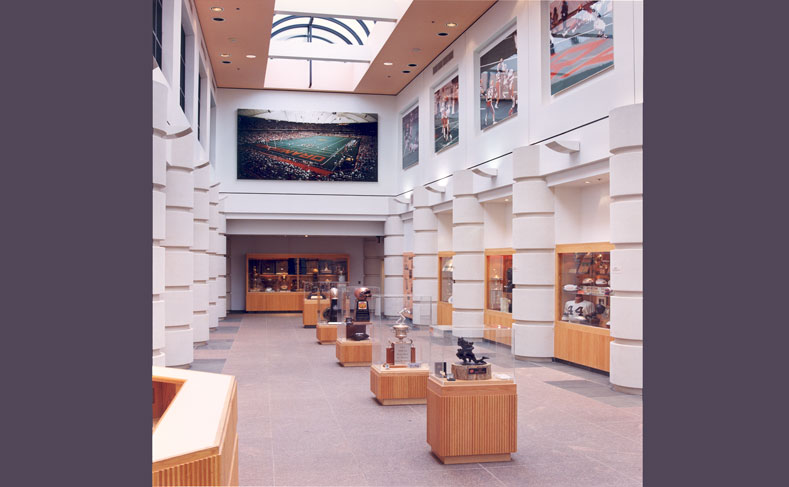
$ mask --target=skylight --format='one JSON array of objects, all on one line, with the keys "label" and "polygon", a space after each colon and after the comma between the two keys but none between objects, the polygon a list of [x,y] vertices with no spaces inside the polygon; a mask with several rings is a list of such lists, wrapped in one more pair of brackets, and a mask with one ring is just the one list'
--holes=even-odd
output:
[{"label": "skylight", "polygon": [[377,21],[371,20],[353,19],[275,14],[273,19],[271,39],[306,42],[324,42],[330,44],[364,45],[369,37],[371,28]]}]

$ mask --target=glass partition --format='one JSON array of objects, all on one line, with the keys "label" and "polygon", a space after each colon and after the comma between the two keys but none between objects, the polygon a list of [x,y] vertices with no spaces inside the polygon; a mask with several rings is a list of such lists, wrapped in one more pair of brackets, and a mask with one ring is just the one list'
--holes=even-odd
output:
[{"label": "glass partition", "polygon": [[512,313],[512,292],[513,288],[512,271],[512,255],[487,255],[487,277],[486,284],[487,292],[486,309],[508,313]]}]

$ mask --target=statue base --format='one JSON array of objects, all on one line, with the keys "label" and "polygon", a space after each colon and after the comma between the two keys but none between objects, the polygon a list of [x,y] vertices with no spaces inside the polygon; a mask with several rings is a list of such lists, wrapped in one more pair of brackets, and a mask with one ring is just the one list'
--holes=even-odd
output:
[{"label": "statue base", "polygon": [[491,379],[491,364],[468,364],[466,365],[453,363],[451,366],[452,373],[455,379],[462,380],[484,380]]}]

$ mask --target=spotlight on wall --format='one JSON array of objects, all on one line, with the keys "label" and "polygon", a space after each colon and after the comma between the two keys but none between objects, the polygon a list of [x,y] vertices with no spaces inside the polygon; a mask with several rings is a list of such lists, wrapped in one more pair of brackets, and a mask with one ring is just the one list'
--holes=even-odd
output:
[{"label": "spotlight on wall", "polygon": [[557,152],[562,153],[569,154],[577,152],[580,150],[580,142],[572,140],[554,140],[546,143],[546,147]]},{"label": "spotlight on wall", "polygon": [[496,177],[498,172],[497,168],[476,167],[471,169],[472,173],[483,177],[492,178]]}]

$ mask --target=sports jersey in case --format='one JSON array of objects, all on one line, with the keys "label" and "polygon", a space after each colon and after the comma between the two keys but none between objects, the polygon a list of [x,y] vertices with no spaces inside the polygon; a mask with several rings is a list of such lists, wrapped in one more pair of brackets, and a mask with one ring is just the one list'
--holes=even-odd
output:
[{"label": "sports jersey in case", "polygon": [[566,302],[563,310],[566,315],[571,316],[589,316],[595,314],[595,309],[594,304],[588,301],[584,301],[577,303],[573,300]]}]

